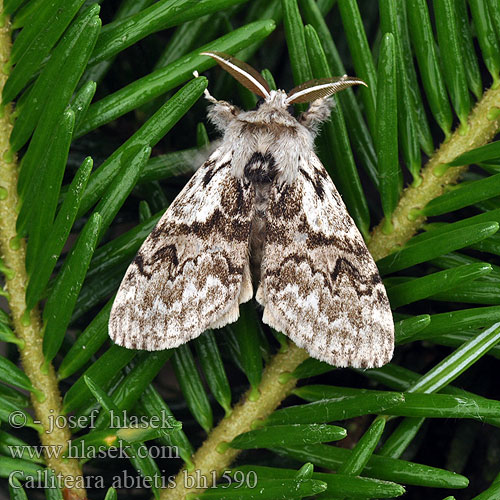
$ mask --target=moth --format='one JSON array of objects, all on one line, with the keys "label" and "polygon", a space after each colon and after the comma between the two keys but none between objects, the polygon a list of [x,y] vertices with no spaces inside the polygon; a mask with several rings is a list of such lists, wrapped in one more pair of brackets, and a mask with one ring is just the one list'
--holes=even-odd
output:
[{"label": "moth", "polygon": [[[392,358],[394,339],[394,326],[387,295],[376,266],[332,181],[314,151],[314,139],[322,122],[329,118],[333,103],[327,96],[363,81],[346,76],[308,82],[288,92],[270,89],[264,78],[247,64],[222,53],[206,52],[241,83],[262,99],[256,110],[244,111],[227,102],[216,100],[206,91],[205,95],[211,103],[207,116],[223,136],[221,144],[197,171],[167,210],[146,240],[125,274],[111,310],[108,333],[116,344],[133,349],[159,350],[176,347],[197,337],[209,328],[219,328],[238,319],[240,304],[255,298],[263,308],[263,322],[285,334],[313,357],[339,367],[380,367]],[[292,104],[311,102],[308,110],[296,118],[288,111]]]}]

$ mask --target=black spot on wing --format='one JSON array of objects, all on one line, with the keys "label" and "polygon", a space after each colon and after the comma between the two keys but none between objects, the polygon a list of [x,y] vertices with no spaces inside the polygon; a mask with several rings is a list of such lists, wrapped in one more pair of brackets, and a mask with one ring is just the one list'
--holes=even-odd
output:
[{"label": "black spot on wing", "polygon": [[157,261],[166,263],[171,264],[176,267],[178,266],[178,259],[176,246],[172,244],[166,245],[160,247],[154,254],[152,258],[153,261]]},{"label": "black spot on wing", "polygon": [[360,282],[362,279],[362,277],[355,265],[345,258],[339,257],[336,262],[334,269],[331,274],[332,281],[336,281],[340,274],[347,274],[351,280]]},{"label": "black spot on wing", "polygon": [[207,171],[204,176],[202,182],[204,189],[208,185],[214,176],[221,170],[227,167],[230,163],[229,161],[221,164],[212,169],[216,163],[215,161],[211,161],[206,167]]},{"label": "black spot on wing", "polygon": [[324,197],[325,192],[323,184],[323,178],[319,175],[319,171],[314,171],[318,173],[314,178],[305,170],[302,168],[300,168],[299,171],[302,175],[305,178],[311,183],[318,197],[322,201]]},{"label": "black spot on wing", "polygon": [[339,257],[336,262],[333,270],[330,275],[331,281],[333,283],[339,279],[339,277],[347,277],[358,297],[365,295],[371,296],[374,291],[372,286],[373,280],[373,275],[369,279],[361,273],[354,263],[343,257]]},{"label": "black spot on wing", "polygon": [[133,264],[135,264],[138,270],[141,275],[146,277],[149,278],[151,277],[151,273],[147,271],[146,270],[143,256],[141,254],[137,254],[133,261]]}]

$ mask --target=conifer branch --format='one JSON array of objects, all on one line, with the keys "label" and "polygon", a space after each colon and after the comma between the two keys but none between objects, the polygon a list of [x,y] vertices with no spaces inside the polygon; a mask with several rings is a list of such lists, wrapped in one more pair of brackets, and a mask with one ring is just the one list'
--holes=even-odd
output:
[{"label": "conifer branch", "polygon": [[[26,314],[25,292],[28,279],[25,266],[26,249],[25,240],[19,238],[16,230],[17,212],[19,201],[17,190],[17,157],[10,151],[9,139],[12,129],[12,108],[10,103],[3,108],[0,118],[0,250],[3,263],[10,271],[5,287],[8,295],[8,301],[14,329],[17,336],[24,341],[24,347],[20,352],[22,366],[33,386],[41,392],[43,396],[30,395],[35,414],[35,420],[41,424],[40,440],[43,445],[54,451],[54,456],[45,458],[48,468],[52,469],[56,477],[61,479],[61,485],[65,491],[65,498],[78,499],[86,498],[80,466],[75,459],[64,460],[62,456],[72,435],[66,426],[58,427],[52,424],[61,413],[61,398],[54,369],[50,364],[47,372],[41,371],[44,360],[42,348],[43,341],[41,320],[39,311],[35,309]],[[3,21],[0,31],[0,62],[5,69],[10,58],[11,42],[11,33],[9,20],[5,17],[0,17]],[[3,71],[0,75],[0,95],[8,76]],[[52,433],[47,431],[53,427]]]}]

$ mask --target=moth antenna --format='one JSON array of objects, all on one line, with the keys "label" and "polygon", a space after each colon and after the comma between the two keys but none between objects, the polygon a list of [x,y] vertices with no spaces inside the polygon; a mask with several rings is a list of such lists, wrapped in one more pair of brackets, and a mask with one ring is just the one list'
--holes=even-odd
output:
[{"label": "moth antenna", "polygon": [[357,85],[368,86],[364,81],[358,78],[343,75],[342,77],[337,77],[311,80],[300,85],[288,92],[286,103],[291,104],[311,102],[317,99],[326,97],[352,86]]},{"label": "moth antenna", "polygon": [[201,55],[205,55],[214,58],[219,65],[236,79],[240,83],[245,87],[257,95],[265,99],[269,98],[270,94],[270,89],[268,84],[266,81],[256,70],[246,63],[226,54],[219,52],[202,52]]}]

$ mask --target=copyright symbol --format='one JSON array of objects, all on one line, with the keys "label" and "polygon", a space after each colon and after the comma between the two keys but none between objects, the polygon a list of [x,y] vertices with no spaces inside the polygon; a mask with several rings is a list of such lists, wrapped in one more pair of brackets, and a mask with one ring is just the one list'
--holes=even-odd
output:
[{"label": "copyright symbol", "polygon": [[11,427],[16,428],[21,428],[25,426],[27,422],[27,416],[24,412],[20,411],[13,411],[15,412],[11,412],[9,416],[8,421]]}]

